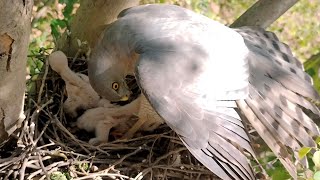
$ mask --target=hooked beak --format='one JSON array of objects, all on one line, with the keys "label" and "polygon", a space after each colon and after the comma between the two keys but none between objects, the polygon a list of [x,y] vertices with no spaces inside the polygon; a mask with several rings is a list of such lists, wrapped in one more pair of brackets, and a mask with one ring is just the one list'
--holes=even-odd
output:
[{"label": "hooked beak", "polygon": [[130,98],[128,97],[130,96],[126,95],[124,96],[119,100],[122,101],[126,101]]}]

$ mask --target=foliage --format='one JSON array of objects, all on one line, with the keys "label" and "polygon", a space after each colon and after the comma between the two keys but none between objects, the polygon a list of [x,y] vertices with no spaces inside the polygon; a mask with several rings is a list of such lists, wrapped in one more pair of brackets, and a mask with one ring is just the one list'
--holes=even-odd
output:
[{"label": "foliage", "polygon": [[[61,0],[57,1],[51,0],[46,0],[44,1],[36,1],[33,9],[32,32],[31,37],[31,41],[29,45],[29,55],[33,57],[37,54],[46,49],[53,49],[55,40],[60,37],[60,36],[68,26],[70,21],[71,21],[72,17],[76,10],[79,5],[78,0]],[[38,74],[43,65],[42,60],[35,62],[36,59],[29,56],[27,64],[30,71],[31,76]]]},{"label": "foliage", "polygon": [[59,0],[60,5],[61,4],[65,4],[65,6],[62,11],[63,17],[63,19],[54,19],[52,20],[50,25],[51,29],[51,33],[55,40],[57,40],[61,35],[61,29],[67,28],[67,27],[69,23],[72,18],[72,14],[74,9],[74,4],[78,2],[78,0]]},{"label": "foliage", "polygon": [[66,174],[61,173],[63,172],[57,171],[55,172],[53,172],[50,176],[50,180],[68,180],[68,178],[64,175]]},{"label": "foliage", "polygon": [[[318,147],[314,148],[315,147],[304,147],[300,149],[299,154],[299,158],[301,159],[306,157],[310,159],[312,159],[312,161],[313,162],[309,163],[309,169],[314,173],[312,177],[304,177],[304,178],[312,180],[320,180],[320,144],[320,138],[319,136],[316,140]],[[312,151],[315,151],[313,154]]]},{"label": "foliage", "polygon": [[320,53],[318,54],[313,56],[308,60],[304,63],[305,71],[312,77],[314,84],[315,87],[318,92],[320,92],[320,79],[319,75],[320,59]]}]

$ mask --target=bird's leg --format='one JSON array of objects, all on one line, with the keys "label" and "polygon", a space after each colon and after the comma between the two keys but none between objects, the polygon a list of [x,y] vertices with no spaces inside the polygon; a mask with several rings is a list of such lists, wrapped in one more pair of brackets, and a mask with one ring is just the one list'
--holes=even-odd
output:
[{"label": "bird's leg", "polygon": [[134,135],[141,127],[147,120],[147,118],[145,117],[139,116],[139,118],[137,122],[128,130],[122,138],[123,139],[131,139]]},{"label": "bird's leg", "polygon": [[145,123],[149,121],[148,116],[148,109],[152,108],[148,101],[145,97],[145,96],[142,95],[138,98],[140,98],[139,111],[138,115],[139,119],[128,131],[122,138],[124,139],[128,139],[132,138],[137,131],[141,129],[141,128]]},{"label": "bird's leg", "polygon": [[[95,145],[99,144],[103,142],[108,142],[108,141],[110,130],[114,125],[113,123],[109,123],[113,121],[111,120],[109,121],[99,121],[95,128],[95,133],[96,137],[89,140],[89,143]],[[111,117],[106,117],[109,118],[113,118]]]}]

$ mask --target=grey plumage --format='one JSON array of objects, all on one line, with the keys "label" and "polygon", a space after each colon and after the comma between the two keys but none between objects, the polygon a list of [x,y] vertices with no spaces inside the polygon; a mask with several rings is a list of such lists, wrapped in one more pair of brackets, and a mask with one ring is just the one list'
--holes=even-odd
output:
[{"label": "grey plumage", "polygon": [[[280,42],[274,34],[260,29],[249,27],[231,29],[203,16],[199,15],[180,7],[168,5],[146,5],[130,8],[120,13],[118,20],[108,26],[92,55],[89,65],[89,79],[100,95],[108,97],[104,92],[108,87],[95,77],[105,77],[108,82],[114,73],[112,69],[121,70],[120,74],[125,74],[134,70],[140,88],[156,111],[179,136],[186,146],[195,157],[213,172],[223,179],[256,179],[248,161],[246,154],[250,154],[255,159],[255,155],[250,144],[250,140],[244,127],[243,122],[237,112],[238,110],[248,120],[294,178],[298,178],[291,154],[292,150],[295,154],[301,146],[315,146],[312,136],[319,135],[319,129],[309,117],[302,111],[301,106],[311,110],[315,114],[320,115],[317,107],[304,98],[319,99],[319,96],[312,86],[311,78],[304,72],[301,64],[292,54],[288,46]],[[101,61],[108,61],[107,65],[101,67]]]}]

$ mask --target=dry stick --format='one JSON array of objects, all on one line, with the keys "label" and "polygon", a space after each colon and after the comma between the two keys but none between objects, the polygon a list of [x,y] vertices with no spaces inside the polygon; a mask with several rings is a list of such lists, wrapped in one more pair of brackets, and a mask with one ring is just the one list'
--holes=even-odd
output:
[{"label": "dry stick", "polygon": [[45,175],[47,180],[50,180],[50,177],[45,167],[44,166],[42,158],[39,152],[38,153],[37,152],[38,156],[39,163],[41,167],[41,168],[43,171]]},{"label": "dry stick", "polygon": [[53,143],[52,141],[51,143],[40,146],[35,149],[38,149],[39,150],[47,147],[55,145],[54,141]]},{"label": "dry stick", "polygon": [[93,158],[91,158],[89,166],[90,168],[88,171],[92,168],[93,164],[93,159],[96,155],[96,151],[95,153],[94,151]]},{"label": "dry stick", "polygon": [[143,177],[142,172],[141,172],[132,180],[141,180]]},{"label": "dry stick", "polygon": [[72,152],[61,150],[59,151],[65,154],[75,155],[79,157],[87,158],[88,159],[92,159],[95,155],[95,153],[92,157],[90,156],[78,153]]},{"label": "dry stick", "polygon": [[[18,162],[20,159],[24,159],[24,155],[26,154],[21,153],[23,154],[21,154],[17,157],[11,157],[0,159],[0,168],[6,165],[14,162]],[[2,170],[1,168],[0,171]]]},{"label": "dry stick", "polygon": [[177,153],[181,152],[179,151],[187,150],[186,147],[182,147],[182,148],[177,149],[173,151],[171,151],[168,153],[156,159],[153,164],[146,169],[142,171],[142,174],[143,176],[151,171],[153,171],[151,170],[157,166],[154,166],[162,160],[173,154]]},{"label": "dry stick", "polygon": [[102,177],[104,176],[112,178],[116,177],[120,178],[131,179],[133,179],[129,177],[124,175],[112,173],[90,173],[90,174],[84,177],[75,178],[74,180],[82,180],[93,179],[99,176]]},{"label": "dry stick", "polygon": [[19,175],[19,180],[24,180],[25,171],[29,157],[26,157],[23,161],[23,163],[19,172],[20,176]]},{"label": "dry stick", "polygon": [[41,167],[35,164],[31,164],[30,161],[29,161],[26,167],[28,168],[35,169],[37,170],[41,168]]},{"label": "dry stick", "polygon": [[[90,179],[88,178],[92,178],[98,176],[106,176],[113,177],[116,175],[111,173],[103,174],[99,174],[102,172],[108,172],[116,166],[120,164],[127,158],[135,154],[141,150],[143,148],[139,147],[137,147],[139,148],[134,151],[125,155],[120,159],[113,164],[113,165],[106,169],[102,171],[95,173],[90,173],[85,175],[87,176],[80,178],[77,179],[79,180],[85,178]],[[130,179],[132,179],[127,176],[125,176],[117,174],[117,176],[115,177]]]},{"label": "dry stick", "polygon": [[26,118],[24,122],[22,130],[20,132],[17,142],[17,146],[20,147],[25,147],[25,143],[24,145],[22,139],[23,138],[26,132],[27,126],[28,128],[28,123],[27,119],[31,118],[30,117],[30,109],[29,109],[25,111],[26,113]]},{"label": "dry stick", "polygon": [[[37,108],[32,114],[30,120],[30,124],[34,124],[35,126],[36,122],[36,118],[38,117],[40,111],[41,111],[47,114],[46,111],[43,111],[44,108],[53,102],[52,97],[50,100],[40,106],[39,105],[35,103],[35,101],[31,99],[31,100],[37,107]],[[35,136],[34,132],[32,133],[28,133],[29,137],[28,135],[30,141],[31,141],[33,149],[35,146],[36,148],[36,144],[41,137],[39,134],[39,138],[35,141],[33,140]],[[43,135],[43,132],[42,133]]]},{"label": "dry stick", "polygon": [[10,170],[9,171],[5,177],[4,176],[4,180],[8,180],[10,175],[14,172],[12,169]]},{"label": "dry stick", "polygon": [[[165,165],[157,165],[152,167],[153,168],[166,169],[170,170],[177,171],[185,173],[200,173],[197,171],[191,170],[187,170],[178,168]],[[202,175],[203,174],[211,175],[213,173],[210,171],[202,171]]]},{"label": "dry stick", "polygon": [[36,145],[44,133],[50,123],[50,121],[47,121],[44,127],[35,141],[34,140],[33,146],[37,146]]},{"label": "dry stick", "polygon": [[46,78],[48,73],[49,65],[47,58],[45,61],[45,70],[44,74],[42,78],[41,85],[39,91],[37,100],[37,104],[40,104],[41,100],[42,93],[44,88]]},{"label": "dry stick", "polygon": [[117,165],[121,164],[125,159],[137,153],[138,152],[143,148],[141,147],[137,147],[139,148],[134,151],[125,155],[111,166],[115,167]]},{"label": "dry stick", "polygon": [[150,150],[149,153],[148,163],[151,164],[151,158],[153,154],[153,150],[155,143],[159,138],[158,136],[157,138],[154,139],[156,140],[154,140]]},{"label": "dry stick", "polygon": [[[58,161],[59,162],[55,162],[45,167],[44,167],[47,171],[48,169],[48,174],[50,174],[53,168],[62,167],[62,166],[66,166],[70,165],[70,162]],[[37,175],[42,173],[43,170],[41,169],[38,170],[30,174],[27,178],[27,179],[31,179]],[[56,170],[55,168],[54,170]]]},{"label": "dry stick", "polygon": [[79,141],[73,134],[69,132],[69,130],[65,128],[59,120],[55,117],[52,118],[52,119],[57,126],[69,136],[70,136],[73,141],[77,142],[77,143],[86,153],[90,154],[90,151],[81,144],[81,142],[79,142]]},{"label": "dry stick", "polygon": [[164,155],[156,159],[152,165],[153,166],[160,162],[162,160],[173,154],[178,153],[182,151],[187,150],[187,148],[186,147],[182,147],[173,151],[171,151]]},{"label": "dry stick", "polygon": [[[63,104],[64,103],[60,104],[59,109],[59,116],[61,120],[62,120],[66,119],[64,117],[64,113]],[[64,95],[66,90],[64,87],[60,95],[61,99],[60,97],[60,102],[64,102],[64,97],[63,93]]]}]

